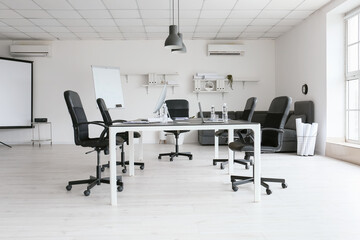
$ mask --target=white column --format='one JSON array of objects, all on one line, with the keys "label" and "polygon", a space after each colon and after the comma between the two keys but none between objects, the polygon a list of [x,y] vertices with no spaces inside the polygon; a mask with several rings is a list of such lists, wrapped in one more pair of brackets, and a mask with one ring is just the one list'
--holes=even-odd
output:
[{"label": "white column", "polygon": [[117,206],[117,186],[116,181],[117,183],[116,174],[116,132],[115,128],[111,128],[110,126],[109,131],[109,141],[110,161],[110,180],[111,200],[111,205],[113,206]]},{"label": "white column", "polygon": [[134,176],[134,133],[133,131],[129,131],[128,133],[129,149],[129,176]]},{"label": "white column", "polygon": [[254,131],[254,201],[256,202],[260,202],[261,200],[261,133],[260,124],[254,126],[252,130]]},{"label": "white column", "polygon": [[[218,159],[219,157],[219,137],[218,137],[214,135],[214,159]],[[214,132],[215,132],[219,129],[215,129]]]},{"label": "white column", "polygon": [[[231,174],[233,173],[234,157],[233,151],[229,148],[228,149],[228,173]],[[228,143],[233,142],[234,140],[234,129],[228,129]]]},{"label": "white column", "polygon": [[143,132],[141,131],[139,132],[141,136],[139,139],[139,161],[143,161]]}]

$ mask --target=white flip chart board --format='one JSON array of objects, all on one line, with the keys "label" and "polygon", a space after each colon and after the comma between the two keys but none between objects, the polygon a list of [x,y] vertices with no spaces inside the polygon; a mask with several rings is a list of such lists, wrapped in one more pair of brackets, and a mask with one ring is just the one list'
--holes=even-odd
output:
[{"label": "white flip chart board", "polygon": [[108,108],[124,108],[124,103],[123,94],[121,80],[120,69],[115,67],[108,67],[92,66],[92,70],[95,90],[96,99],[103,98]]}]

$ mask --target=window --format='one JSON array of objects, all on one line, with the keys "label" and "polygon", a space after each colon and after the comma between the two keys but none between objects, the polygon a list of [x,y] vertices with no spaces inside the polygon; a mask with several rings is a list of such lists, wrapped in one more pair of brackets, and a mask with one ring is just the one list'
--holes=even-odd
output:
[{"label": "window", "polygon": [[360,123],[359,116],[360,118],[359,97],[359,91],[360,83],[359,85],[360,73],[360,62],[359,58],[360,54],[360,10],[355,11],[345,17],[346,29],[347,33],[346,34],[346,141],[360,144]]}]

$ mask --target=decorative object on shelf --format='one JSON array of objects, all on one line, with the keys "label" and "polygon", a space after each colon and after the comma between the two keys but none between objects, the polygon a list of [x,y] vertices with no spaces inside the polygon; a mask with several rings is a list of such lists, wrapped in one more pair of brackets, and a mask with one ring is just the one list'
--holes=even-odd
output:
[{"label": "decorative object on shelf", "polygon": [[172,25],[169,26],[169,35],[166,40],[165,43],[164,47],[170,49],[179,49],[183,47],[182,41],[178,35],[178,29],[177,25],[174,24],[174,0],[172,0],[172,8],[169,10],[172,10]]},{"label": "decorative object on shelf", "polygon": [[204,89],[207,91],[213,91],[214,89],[214,83],[210,81],[207,81],[204,86]]},{"label": "decorative object on shelf", "polygon": [[302,85],[302,93],[305,95],[307,95],[308,91],[308,86],[309,85],[306,84]]},{"label": "decorative object on shelf", "polygon": [[179,18],[180,14],[179,8],[180,10],[180,6],[179,4],[180,0],[178,0],[178,35],[181,40],[182,43],[182,47],[179,49],[172,49],[171,52],[174,53],[186,53],[187,50],[185,45],[183,41],[183,36],[181,32],[180,34],[180,19],[179,21],[180,17]]},{"label": "decorative object on shelf", "polygon": [[233,76],[230,74],[225,77],[228,79],[228,83],[231,89],[233,90]]}]

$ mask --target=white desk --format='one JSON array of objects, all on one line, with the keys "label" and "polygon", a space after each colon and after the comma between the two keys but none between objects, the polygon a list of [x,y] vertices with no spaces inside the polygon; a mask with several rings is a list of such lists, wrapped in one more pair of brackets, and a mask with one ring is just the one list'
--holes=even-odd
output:
[{"label": "white desk", "polygon": [[[202,123],[200,119],[191,119],[187,121],[176,121],[169,123],[133,124],[114,124],[109,129],[110,168],[110,177],[111,199],[111,205],[115,206],[117,205],[116,170],[116,134],[120,132],[129,132],[129,167],[128,169],[130,177],[134,175],[134,144],[133,131],[147,131],[180,130],[213,130],[228,129],[228,141],[231,142],[234,140],[234,129],[251,129],[254,133],[254,201],[259,203],[261,190],[260,187],[261,173],[260,130],[260,124],[256,123],[251,123],[239,120],[231,120],[227,123]],[[233,164],[234,156],[233,152],[229,148],[228,153],[228,160],[229,158],[228,170],[229,174],[233,173]],[[215,146],[215,155],[218,154],[217,146]],[[142,157],[142,142],[141,144],[140,157]]]}]

